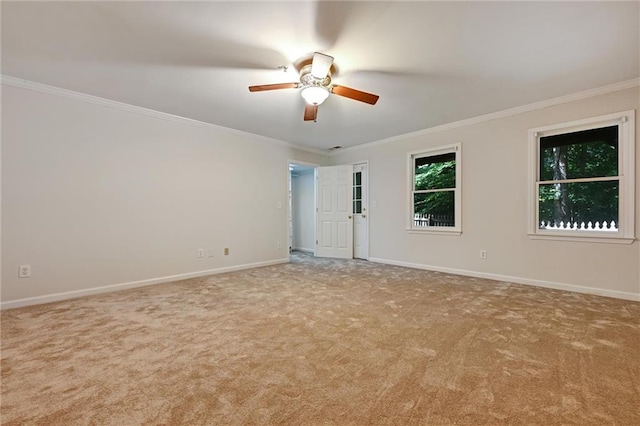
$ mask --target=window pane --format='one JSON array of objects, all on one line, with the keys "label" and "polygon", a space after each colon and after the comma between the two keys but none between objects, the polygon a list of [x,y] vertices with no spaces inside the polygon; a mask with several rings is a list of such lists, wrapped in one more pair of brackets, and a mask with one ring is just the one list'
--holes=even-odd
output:
[{"label": "window pane", "polygon": [[354,200],[355,199],[359,200],[363,197],[361,195],[362,193],[362,187],[359,186],[355,188]]},{"label": "window pane", "polygon": [[540,181],[595,177],[618,176],[618,126],[607,127],[545,137],[540,138]]},{"label": "window pane", "polygon": [[355,173],[354,174],[354,185],[361,185],[361,172],[357,172]]},{"label": "window pane", "polygon": [[354,209],[353,213],[357,214],[361,214],[362,212],[362,202],[360,201],[355,201],[354,204]]},{"label": "window pane", "polygon": [[[539,186],[539,221],[545,222],[545,226],[550,223],[558,227],[561,221],[566,226],[567,222],[579,229],[583,221],[587,226],[590,221],[594,226],[596,222],[609,224],[613,221],[617,227],[619,216],[618,208],[619,186],[618,180],[612,181],[559,184],[544,184]],[[538,227],[544,228],[539,222]]]},{"label": "window pane", "polygon": [[440,155],[414,158],[414,189],[419,190],[438,189],[455,188],[456,182],[455,157],[455,153],[449,153]]},{"label": "window pane", "polygon": [[440,192],[414,194],[414,227],[437,226],[442,226],[451,227],[455,226],[455,214],[454,191],[444,191]]}]

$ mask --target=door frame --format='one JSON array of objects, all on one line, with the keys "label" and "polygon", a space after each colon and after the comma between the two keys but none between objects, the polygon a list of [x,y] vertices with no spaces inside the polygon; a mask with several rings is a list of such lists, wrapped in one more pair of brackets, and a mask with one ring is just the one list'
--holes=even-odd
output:
[{"label": "door frame", "polygon": [[[301,161],[293,159],[288,159],[286,171],[287,173],[287,189],[286,187],[287,213],[285,216],[286,241],[288,245],[292,238],[292,234],[288,224],[292,213],[291,208],[291,204],[289,201],[289,188],[291,188],[291,172],[290,168],[291,164],[296,164],[313,168],[314,170],[314,179],[313,212],[314,216],[313,223],[317,225],[317,168],[322,166],[320,164]],[[367,184],[365,189],[367,198],[368,219],[366,223],[367,243],[367,261],[370,257],[370,222],[372,210],[371,206],[372,202],[370,198],[370,165],[369,160],[363,160],[344,163],[344,165],[348,165],[365,164],[367,171]],[[313,230],[314,241],[317,240],[317,226],[314,225]],[[316,255],[317,245],[314,245],[314,258]]]}]

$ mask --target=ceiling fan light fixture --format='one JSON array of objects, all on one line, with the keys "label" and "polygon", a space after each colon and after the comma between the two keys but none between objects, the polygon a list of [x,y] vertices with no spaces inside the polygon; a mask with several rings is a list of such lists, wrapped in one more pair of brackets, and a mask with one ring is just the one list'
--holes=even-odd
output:
[{"label": "ceiling fan light fixture", "polygon": [[329,91],[327,88],[320,86],[309,86],[302,89],[301,94],[307,103],[311,105],[320,105],[326,100],[329,95]]}]

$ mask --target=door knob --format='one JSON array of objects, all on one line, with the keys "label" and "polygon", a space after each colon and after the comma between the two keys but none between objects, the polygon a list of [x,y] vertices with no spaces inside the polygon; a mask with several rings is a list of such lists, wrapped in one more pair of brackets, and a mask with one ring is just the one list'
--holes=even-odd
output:
[{"label": "door knob", "polygon": [[347,217],[350,219],[352,219],[352,216],[350,215]]},{"label": "door knob", "polygon": [[364,218],[366,218],[366,215],[364,214],[361,216]]}]

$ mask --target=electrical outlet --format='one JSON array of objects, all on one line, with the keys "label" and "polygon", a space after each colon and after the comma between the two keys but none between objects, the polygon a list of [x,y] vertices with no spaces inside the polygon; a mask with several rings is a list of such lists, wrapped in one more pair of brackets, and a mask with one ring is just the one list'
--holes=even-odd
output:
[{"label": "electrical outlet", "polygon": [[480,253],[480,259],[487,259],[487,251],[485,250],[481,250]]},{"label": "electrical outlet", "polygon": [[19,268],[19,272],[18,277],[21,278],[29,278],[31,275],[31,265],[20,265]]},{"label": "electrical outlet", "polygon": [[276,245],[277,249],[281,249],[282,247],[282,246],[281,242],[277,242]]},{"label": "electrical outlet", "polygon": [[208,251],[208,257],[214,257],[214,250],[213,248],[209,248]]},{"label": "electrical outlet", "polygon": [[229,248],[225,248],[224,251],[224,255],[229,255]]},{"label": "electrical outlet", "polygon": [[283,202],[279,201],[277,203],[277,208],[280,209],[282,208],[282,203]]},{"label": "electrical outlet", "polygon": [[197,257],[200,258],[204,258],[205,254],[204,256],[204,249],[197,249]]}]

